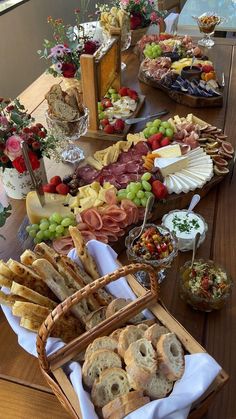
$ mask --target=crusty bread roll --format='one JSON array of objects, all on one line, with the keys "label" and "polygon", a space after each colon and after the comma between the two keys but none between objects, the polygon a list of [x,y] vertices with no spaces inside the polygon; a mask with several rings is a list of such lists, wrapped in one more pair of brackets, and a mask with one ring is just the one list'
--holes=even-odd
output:
[{"label": "crusty bread roll", "polygon": [[110,350],[115,351],[117,350],[117,346],[118,342],[114,338],[107,336],[103,336],[105,337],[100,337],[94,340],[87,348],[85,352],[85,359],[89,359],[87,358],[92,355],[95,351],[102,349],[106,349]]},{"label": "crusty bread roll", "polygon": [[86,331],[91,329],[100,323],[104,320],[105,320],[106,307],[100,307],[100,308],[87,315],[84,320],[85,322]]},{"label": "crusty bread roll", "polygon": [[156,347],[157,355],[158,362],[160,371],[164,374],[167,379],[171,381],[174,381],[182,377],[184,370],[184,364],[185,366],[183,349],[181,344],[176,337],[175,333],[167,333],[169,334],[162,335],[159,340]]},{"label": "crusty bread roll", "polygon": [[124,357],[125,352],[129,347],[129,346],[131,343],[136,341],[144,336],[144,331],[138,327],[136,326],[130,325],[132,326],[127,326],[120,334],[118,344],[118,352],[120,355],[120,356]]},{"label": "crusty bread roll", "polygon": [[95,379],[100,377],[101,373],[106,369],[115,367],[120,368],[122,367],[122,363],[119,355],[114,352],[110,350],[104,349],[95,351],[90,357],[86,358],[82,368],[82,375],[84,383],[89,387],[92,387]]},{"label": "crusty bread roll", "polygon": [[152,373],[156,372],[157,368],[156,354],[153,348],[151,343],[146,339],[142,338],[130,344],[127,350],[125,351],[124,356],[124,360],[127,366],[131,365],[129,364],[134,364],[145,369],[146,370],[150,373]]},{"label": "crusty bread roll", "polygon": [[156,324],[154,324],[147,329],[144,334],[145,338],[151,341],[151,342],[155,349],[157,344],[157,343],[161,335],[169,333],[169,331],[166,327]]},{"label": "crusty bread roll", "polygon": [[140,398],[132,400],[122,405],[118,412],[116,411],[107,418],[109,419],[122,419],[132,412],[138,409],[146,404],[150,402],[150,401],[149,397],[140,397]]},{"label": "crusty bread roll", "polygon": [[104,406],[102,409],[103,418],[106,419],[108,419],[116,410],[120,410],[125,403],[130,402],[134,400],[136,400],[144,396],[142,391],[131,391],[128,393],[123,395],[116,398]]},{"label": "crusty bread roll", "polygon": [[[108,318],[133,301],[131,299],[117,298],[116,298],[108,305],[106,313],[106,318]],[[142,321],[144,318],[143,314],[141,313],[136,314],[133,318],[128,320],[129,323],[134,324],[135,324]]]},{"label": "crusty bread roll", "polygon": [[104,407],[108,403],[118,397],[129,392],[131,388],[130,387],[128,379],[127,374],[123,369],[119,368],[108,368],[102,372],[99,378],[95,380],[92,388],[91,397],[93,402],[95,406],[100,407]]}]

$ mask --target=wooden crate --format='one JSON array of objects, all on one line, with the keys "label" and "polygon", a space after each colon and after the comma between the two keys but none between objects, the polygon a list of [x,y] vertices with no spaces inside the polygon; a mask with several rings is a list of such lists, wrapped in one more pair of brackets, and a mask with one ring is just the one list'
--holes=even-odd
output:
[{"label": "wooden crate", "polygon": [[[70,414],[73,418],[82,419],[79,399],[71,383],[64,372],[62,368],[64,364],[70,361],[86,348],[95,338],[107,335],[126,323],[132,317],[147,307],[153,313],[157,320],[169,329],[170,331],[175,333],[185,349],[186,353],[192,354],[206,352],[204,348],[198,343],[166,309],[158,299],[159,288],[156,279],[156,271],[151,266],[144,264],[133,264],[121,268],[110,274],[100,278],[68,298],[56,307],[50,314],[40,328],[37,339],[37,349],[40,367],[45,378],[63,406]],[[74,305],[102,287],[125,275],[129,284],[138,298],[116,313],[92,329],[77,338],[49,356],[46,355],[46,343],[52,329],[56,321],[68,311]],[[200,418],[206,411],[217,393],[228,380],[228,376],[224,370],[221,370],[214,381],[204,394],[192,407],[189,417],[192,419]],[[148,272],[150,278],[151,290],[144,289],[136,280],[133,274],[139,270],[144,270]]]}]

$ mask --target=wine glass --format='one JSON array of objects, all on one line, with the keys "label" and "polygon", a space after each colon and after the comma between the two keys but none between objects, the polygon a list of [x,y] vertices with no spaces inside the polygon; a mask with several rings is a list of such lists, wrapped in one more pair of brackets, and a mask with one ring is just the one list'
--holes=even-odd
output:
[{"label": "wine glass", "polygon": [[[123,29],[121,33],[121,50],[122,52],[127,50],[130,47],[131,43],[131,33],[130,29]],[[121,62],[121,69],[122,71],[125,70],[126,66],[127,65],[123,62]]]},{"label": "wine glass", "polygon": [[[165,227],[156,225],[151,223],[146,225],[144,230],[144,234],[148,229],[153,228],[161,237],[165,238],[172,247],[172,249],[167,256],[161,258],[153,257],[153,259],[147,259],[145,256],[145,248],[142,254],[137,255],[134,248],[134,244],[136,243],[135,239],[138,235],[142,227],[141,226],[135,227],[131,230],[125,240],[126,251],[129,260],[132,260],[137,263],[145,263],[151,265],[157,272],[157,279],[160,284],[166,276],[165,271],[166,268],[170,267],[173,260],[176,256],[178,252],[178,243],[177,239],[174,234],[170,232],[170,230]],[[138,281],[142,286],[146,287],[150,287],[149,281],[149,277],[145,271],[140,271],[135,274]]]},{"label": "wine glass", "polygon": [[78,163],[84,159],[84,151],[73,142],[80,139],[80,137],[86,134],[88,128],[89,116],[89,110],[85,107],[83,107],[84,114],[80,116],[72,121],[66,121],[55,117],[51,115],[46,110],[46,119],[49,130],[52,135],[59,139],[59,150],[56,152],[61,153],[61,157],[62,161],[74,164]]},{"label": "wine glass", "polygon": [[200,17],[192,16],[197,22],[199,29],[201,33],[204,33],[204,37],[200,40],[199,39],[198,44],[205,47],[210,48],[214,45],[214,40],[210,37],[214,34],[215,28],[215,27],[224,21],[226,19],[221,17],[216,14],[217,13],[211,12],[207,12],[202,14]]}]

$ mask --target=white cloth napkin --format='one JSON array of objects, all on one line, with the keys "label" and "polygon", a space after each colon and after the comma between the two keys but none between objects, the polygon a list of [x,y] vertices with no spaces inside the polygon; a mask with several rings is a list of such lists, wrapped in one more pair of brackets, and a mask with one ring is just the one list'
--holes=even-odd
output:
[{"label": "white cloth napkin", "polygon": [[[172,393],[166,398],[154,401],[126,416],[126,419],[165,419],[183,419],[187,418],[192,403],[198,399],[206,390],[218,374],[221,368],[211,356],[205,353],[199,353],[201,354],[185,355],[185,371],[183,377],[179,381],[175,383]],[[89,395],[83,388],[81,374],[81,368],[78,362],[71,362],[67,368],[66,371],[79,398],[83,419],[98,419]],[[93,255],[98,266],[101,276],[117,269],[116,254],[108,245],[93,240],[87,243],[89,252]],[[18,341],[19,345],[32,355],[37,356],[36,349],[36,334],[21,327],[19,318],[13,316],[9,307],[2,306],[3,311],[10,325],[18,337]],[[124,278],[122,278],[109,285],[110,290],[112,294],[118,297],[124,297],[134,299],[135,296]],[[58,339],[49,337],[46,348],[48,355],[65,345]],[[74,259],[76,253],[72,250],[69,255]],[[7,294],[8,290],[3,288]]]},{"label": "white cloth napkin", "polygon": [[165,32],[168,33],[173,34],[177,32],[177,27],[179,18],[179,14],[177,13],[171,13],[164,19],[166,26]]}]

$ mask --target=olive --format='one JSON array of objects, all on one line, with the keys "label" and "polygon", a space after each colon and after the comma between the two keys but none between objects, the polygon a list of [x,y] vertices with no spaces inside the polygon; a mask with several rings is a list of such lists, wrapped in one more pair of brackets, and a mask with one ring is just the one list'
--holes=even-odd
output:
[{"label": "olive", "polygon": [[70,175],[65,175],[63,179],[63,183],[67,184],[72,180],[72,176]]}]

